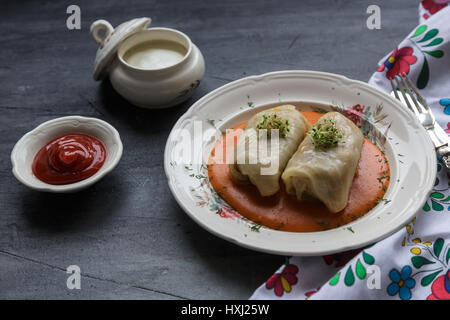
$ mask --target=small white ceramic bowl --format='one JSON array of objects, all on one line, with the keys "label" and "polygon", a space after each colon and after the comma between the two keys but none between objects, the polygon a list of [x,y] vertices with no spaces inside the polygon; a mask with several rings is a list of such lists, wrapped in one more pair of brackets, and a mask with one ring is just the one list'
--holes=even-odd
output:
[{"label": "small white ceramic bowl", "polygon": [[[91,23],[91,35],[99,46],[94,63],[94,80],[100,80],[108,76],[114,89],[129,102],[140,107],[154,109],[166,108],[177,105],[191,97],[195,90],[199,85],[205,73],[205,64],[203,55],[199,49],[186,34],[172,28],[147,28],[152,19],[144,17],[127,21],[114,28],[109,22],[102,19]],[[126,53],[142,44],[161,40],[181,46],[186,50],[182,59],[170,66],[155,68],[145,68],[131,64],[124,58]],[[162,55],[159,59],[166,60]]]},{"label": "small white ceramic bowl", "polygon": [[[116,167],[122,155],[123,147],[118,131],[108,123],[99,119],[79,116],[66,116],[45,122],[23,136],[16,144],[11,152],[12,170],[13,174],[18,180],[29,188],[41,191],[59,193],[77,192],[95,183]],[[46,144],[56,138],[71,133],[79,133],[91,135],[103,142],[107,151],[107,156],[105,162],[98,172],[86,179],[78,182],[64,185],[54,185],[48,184],[38,179],[32,172],[32,163],[37,152]]]}]

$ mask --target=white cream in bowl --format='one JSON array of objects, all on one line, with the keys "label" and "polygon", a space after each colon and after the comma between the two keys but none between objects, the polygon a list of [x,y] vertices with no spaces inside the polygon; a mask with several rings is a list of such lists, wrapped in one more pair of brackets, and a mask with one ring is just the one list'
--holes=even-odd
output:
[{"label": "white cream in bowl", "polygon": [[151,70],[160,69],[169,67],[178,63],[183,59],[187,52],[186,47],[176,42],[161,40],[157,40],[155,41],[148,41],[135,46],[129,49],[123,56],[124,61],[133,66],[138,68]]}]

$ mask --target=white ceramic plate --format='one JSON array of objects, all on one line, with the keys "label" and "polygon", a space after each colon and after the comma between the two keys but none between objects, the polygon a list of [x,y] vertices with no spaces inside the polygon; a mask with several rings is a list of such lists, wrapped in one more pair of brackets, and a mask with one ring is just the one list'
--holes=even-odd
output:
[{"label": "white ceramic plate", "polygon": [[[339,75],[309,71],[280,71],[257,76],[253,76],[234,81],[211,92],[195,103],[176,123],[166,144],[164,165],[170,189],[178,203],[193,220],[212,233],[229,241],[248,248],[270,253],[288,255],[322,255],[365,246],[389,236],[409,222],[424,204],[435,181],[436,169],[436,158],[433,146],[427,134],[416,118],[397,101],[388,95],[360,81],[355,81]],[[382,201],[363,217],[339,228],[318,232],[299,233],[279,231],[259,226],[242,217],[222,200],[210,186],[205,165],[211,150],[218,137],[214,127],[224,130],[250,118],[255,113],[274,104],[293,103],[300,109],[309,110],[323,109],[328,110],[338,110],[358,104],[364,106],[364,118],[359,125],[364,133],[384,151],[389,162],[391,170],[390,185]],[[180,148],[190,144],[192,151],[192,159],[182,158]],[[180,129],[191,135],[191,139],[180,139]],[[202,121],[201,129],[197,120]]]},{"label": "white ceramic plate", "polygon": [[[16,144],[11,153],[12,171],[15,177],[23,184],[32,189],[40,191],[59,193],[76,192],[86,188],[98,181],[115,168],[121,158],[123,150],[123,146],[119,134],[116,129],[106,122],[96,118],[77,116],[67,116],[50,120],[43,123],[23,136]],[[107,153],[105,162],[98,172],[86,179],[74,183],[62,185],[51,185],[40,180],[32,173],[32,163],[37,152],[49,142],[58,137],[73,133],[83,133],[95,137],[104,143]]]}]

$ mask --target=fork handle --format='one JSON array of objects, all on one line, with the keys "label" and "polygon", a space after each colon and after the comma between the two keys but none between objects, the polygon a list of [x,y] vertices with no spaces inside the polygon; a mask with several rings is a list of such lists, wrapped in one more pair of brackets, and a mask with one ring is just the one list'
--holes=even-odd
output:
[{"label": "fork handle", "polygon": [[447,172],[450,172],[450,147],[448,146],[443,146],[437,150],[438,154],[441,156],[441,160],[442,162],[445,166],[447,170]]},{"label": "fork handle", "polygon": [[440,155],[442,163],[444,164],[448,172],[450,172],[450,139],[445,131],[436,123],[434,127],[427,130],[432,141],[435,146],[437,153]]},{"label": "fork handle", "polygon": [[427,130],[432,141],[436,149],[438,149],[445,146],[450,146],[450,140],[446,132],[437,124],[435,124],[434,127]]}]

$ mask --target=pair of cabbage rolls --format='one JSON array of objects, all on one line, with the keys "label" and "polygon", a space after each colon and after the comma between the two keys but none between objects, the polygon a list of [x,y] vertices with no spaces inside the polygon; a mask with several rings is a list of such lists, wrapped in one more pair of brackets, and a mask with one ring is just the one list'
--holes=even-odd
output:
[{"label": "pair of cabbage rolls", "polygon": [[[230,165],[230,170],[233,180],[238,183],[251,183],[256,186],[262,196],[270,196],[276,194],[280,188],[280,175],[285,185],[287,192],[295,196],[299,201],[317,199],[324,203],[331,212],[339,212],[347,205],[349,193],[359,160],[364,137],[362,133],[354,123],[338,112],[329,112],[322,116],[312,128],[304,116],[291,105],[285,105],[257,113],[248,122],[243,133],[240,137],[236,146],[234,163]],[[257,144],[261,138],[260,130],[264,133],[274,128],[278,129],[278,144],[275,148],[270,144]],[[264,169],[270,167],[275,161],[278,156],[277,169],[269,174],[264,173]],[[261,148],[270,149],[270,157],[257,157],[261,152]],[[256,156],[257,161],[251,162]]]}]

